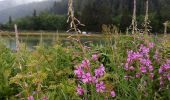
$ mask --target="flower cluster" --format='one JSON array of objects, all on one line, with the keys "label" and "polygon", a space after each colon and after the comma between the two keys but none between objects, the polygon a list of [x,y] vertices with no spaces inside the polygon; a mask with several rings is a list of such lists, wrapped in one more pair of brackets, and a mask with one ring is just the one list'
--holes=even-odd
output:
[{"label": "flower cluster", "polygon": [[159,79],[160,83],[160,85],[163,85],[165,80],[166,80],[170,81],[170,59],[167,59],[165,63],[161,65],[158,71],[159,75],[160,75]]},{"label": "flower cluster", "polygon": [[[153,57],[149,55],[152,48],[154,48],[154,43],[150,43],[146,46],[143,44],[140,45],[138,50],[136,52],[131,50],[128,50],[127,53],[127,57],[126,62],[124,66],[124,68],[127,73],[124,77],[127,81],[129,78],[135,76],[133,77],[139,78],[143,75],[145,75],[149,76],[150,79],[153,79],[154,76],[154,75],[153,71],[155,70],[156,77],[154,79],[159,80],[161,88],[163,86],[167,87],[165,86],[170,83],[170,59],[161,58],[161,57],[158,50],[156,49],[154,52],[154,53]],[[153,58],[153,63],[154,63],[155,67],[154,69],[153,65],[151,61],[151,58]],[[158,68],[156,67],[159,66]]]},{"label": "flower cluster", "polygon": [[[30,100],[35,100],[33,96],[28,96],[27,99]],[[37,100],[48,100],[46,96],[45,96],[40,99]]]},{"label": "flower cluster", "polygon": [[[135,74],[134,76],[137,78],[140,78],[141,75],[150,75],[148,76],[152,79],[154,77],[153,70],[154,69],[150,59],[149,56],[150,48],[151,50],[154,46],[154,43],[149,43],[149,45],[147,46],[143,45],[145,44],[140,44],[139,48],[136,52],[132,50],[128,50],[127,53],[127,58],[126,62],[124,66],[124,68],[128,73],[125,77],[125,79],[129,79],[127,78],[132,77],[128,74],[131,73],[132,71],[136,73]],[[137,61],[137,65],[136,63]]]},{"label": "flower cluster", "polygon": [[[96,90],[97,93],[101,93],[106,92],[106,90],[105,85],[103,81],[99,81],[99,77],[100,79],[103,75],[104,77],[105,69],[105,68],[103,64],[101,64],[97,67],[92,67],[90,64],[90,60],[86,59],[85,59],[80,63],[82,64],[78,64],[75,69],[74,72],[74,73],[80,82],[80,83],[87,84],[91,84],[95,86]],[[85,92],[86,92],[80,84],[78,84],[77,88],[76,86],[76,91],[78,95],[83,95],[84,93]],[[98,55],[97,54],[93,54],[91,59],[94,63],[94,61],[96,62],[98,58]],[[110,96],[115,97],[115,93],[114,91],[110,91],[111,96],[110,94]]]}]

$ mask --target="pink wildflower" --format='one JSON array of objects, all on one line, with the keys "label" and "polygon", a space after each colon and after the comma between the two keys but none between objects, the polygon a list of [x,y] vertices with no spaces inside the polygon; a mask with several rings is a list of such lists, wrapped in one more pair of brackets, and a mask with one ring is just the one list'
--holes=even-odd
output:
[{"label": "pink wildflower", "polygon": [[152,80],[154,76],[154,73],[150,73],[149,76]]},{"label": "pink wildflower", "polygon": [[143,65],[142,67],[141,65],[140,70],[142,73],[146,73],[147,71],[145,67]]},{"label": "pink wildflower", "polygon": [[138,78],[140,77],[140,73],[136,73],[135,77],[136,75],[136,78]]},{"label": "pink wildflower", "polygon": [[95,62],[98,58],[98,55],[96,53],[92,55],[92,58]]},{"label": "pink wildflower", "polygon": [[94,75],[92,78],[92,82],[95,83],[99,82],[98,81],[96,77]]},{"label": "pink wildflower", "polygon": [[161,68],[159,68],[158,72],[159,74],[163,72],[163,69]]},{"label": "pink wildflower", "polygon": [[103,65],[102,63],[98,69],[95,69],[95,76],[98,77],[105,75],[104,74],[105,69]]},{"label": "pink wildflower", "polygon": [[128,74],[127,76],[126,74],[124,77],[125,80],[128,80],[129,78]]},{"label": "pink wildflower", "polygon": [[154,43],[152,42],[149,43],[149,48],[153,48],[154,47]]},{"label": "pink wildflower", "polygon": [[46,96],[45,96],[41,99],[44,100],[48,100]]},{"label": "pink wildflower", "polygon": [[149,67],[149,71],[153,71],[153,66],[150,65]]},{"label": "pink wildflower", "polygon": [[81,66],[84,67],[89,67],[90,65],[90,61],[87,59],[86,59],[82,61]]},{"label": "pink wildflower", "polygon": [[163,77],[161,76],[160,78],[159,76],[160,84],[161,85],[165,84],[163,82]]},{"label": "pink wildflower", "polygon": [[79,66],[74,70],[75,76],[76,74],[78,78],[81,78],[84,73],[84,72],[80,66]]},{"label": "pink wildflower", "polygon": [[76,86],[76,91],[78,95],[83,95],[84,91],[84,89],[78,84],[77,88]]},{"label": "pink wildflower", "polygon": [[105,86],[103,81],[102,81],[96,84],[96,91],[99,92],[103,92],[105,90]]},{"label": "pink wildflower", "polygon": [[91,81],[92,80],[91,75],[89,72],[82,75],[82,81],[85,83],[87,83]]},{"label": "pink wildflower", "polygon": [[34,100],[34,97],[32,96],[28,96],[28,98],[26,99],[30,100]]},{"label": "pink wildflower", "polygon": [[168,74],[167,77],[170,82],[170,74]]},{"label": "pink wildflower", "polygon": [[110,94],[111,97],[115,97],[116,95],[115,91],[111,91]]},{"label": "pink wildflower", "polygon": [[132,66],[128,69],[133,70],[134,70],[136,69]]}]

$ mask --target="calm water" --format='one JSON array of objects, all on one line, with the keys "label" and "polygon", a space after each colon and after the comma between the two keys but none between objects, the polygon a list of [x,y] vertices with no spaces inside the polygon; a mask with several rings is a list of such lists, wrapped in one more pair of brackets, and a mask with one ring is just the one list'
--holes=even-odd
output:
[{"label": "calm water", "polygon": [[[39,43],[48,44],[46,45],[51,45],[53,43],[54,39],[52,36],[43,36],[42,38],[39,36],[20,36],[22,37],[18,37],[20,38],[20,42],[25,43],[27,47],[31,50],[32,50],[36,47],[35,46],[39,45]],[[9,48],[14,49],[16,48],[16,44],[15,37],[11,37],[3,36],[2,38],[2,42]],[[105,40],[107,39],[95,38],[96,39],[92,38],[87,38],[83,37],[85,38],[81,38],[81,42],[84,43],[88,42],[96,44],[101,44],[105,43]],[[61,43],[63,44],[67,42],[67,43],[71,42],[71,40],[66,38],[60,38]]]}]

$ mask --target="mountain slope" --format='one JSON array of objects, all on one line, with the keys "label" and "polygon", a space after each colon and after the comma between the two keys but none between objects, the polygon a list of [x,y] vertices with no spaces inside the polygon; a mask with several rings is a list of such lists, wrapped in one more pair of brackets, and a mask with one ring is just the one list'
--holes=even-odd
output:
[{"label": "mountain slope", "polygon": [[[43,1],[39,2],[35,2],[23,4],[21,6],[21,4],[17,6],[18,3],[14,2],[12,2],[13,1],[15,0],[12,0],[11,3],[9,3],[9,1],[8,0],[6,0],[6,2],[8,1],[9,4],[8,6],[11,5],[11,7],[9,8],[1,10],[0,11],[0,23],[4,23],[8,21],[9,16],[10,16],[14,19],[18,18],[19,17],[27,16],[32,14],[34,9],[38,10],[37,11],[38,14],[40,11],[41,11],[50,9],[53,5],[54,4],[54,0]],[[3,7],[3,8],[7,7],[5,4]],[[61,0],[57,0],[59,1]],[[0,4],[1,6],[1,2]]]}]

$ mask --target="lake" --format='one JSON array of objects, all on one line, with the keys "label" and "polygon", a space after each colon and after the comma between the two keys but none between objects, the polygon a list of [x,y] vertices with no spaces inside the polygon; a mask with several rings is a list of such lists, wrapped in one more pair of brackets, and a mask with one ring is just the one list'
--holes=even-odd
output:
[{"label": "lake", "polygon": [[[61,42],[59,43],[65,44],[67,41],[67,43],[71,42],[71,39],[69,39],[66,37],[60,37],[59,39],[55,38],[52,36],[20,36],[19,39],[20,42],[26,44],[27,47],[31,50],[35,49],[35,46],[39,45],[41,43],[48,45],[52,45],[54,42],[55,41],[59,40]],[[16,49],[16,43],[15,36],[2,36],[2,40],[1,38],[2,43],[4,43],[7,47],[12,49]],[[81,40],[82,43],[86,43],[88,45],[89,43],[98,44],[104,44],[106,40],[105,38],[101,39],[103,38],[86,37],[82,37]]]}]

